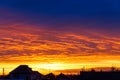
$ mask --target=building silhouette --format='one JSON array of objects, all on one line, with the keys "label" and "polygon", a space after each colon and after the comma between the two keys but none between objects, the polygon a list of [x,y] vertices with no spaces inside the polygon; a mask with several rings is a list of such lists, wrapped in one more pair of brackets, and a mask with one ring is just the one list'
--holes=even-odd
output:
[{"label": "building silhouette", "polygon": [[62,73],[60,73],[60,74],[56,76],[56,80],[70,80],[70,78]]},{"label": "building silhouette", "polygon": [[41,78],[41,74],[36,71],[33,71],[30,67],[29,69],[28,65],[21,65],[19,66],[15,69],[9,73],[9,79],[12,80],[17,80],[15,79],[20,80],[36,80]]},{"label": "building silhouette", "polygon": [[43,76],[42,80],[55,80],[56,79],[54,74],[52,73],[50,73],[46,75],[44,76]]},{"label": "building silhouette", "polygon": [[92,69],[91,71],[81,71],[80,74],[80,80],[120,80],[120,71],[116,70],[112,68],[114,70],[108,71],[96,71]]}]

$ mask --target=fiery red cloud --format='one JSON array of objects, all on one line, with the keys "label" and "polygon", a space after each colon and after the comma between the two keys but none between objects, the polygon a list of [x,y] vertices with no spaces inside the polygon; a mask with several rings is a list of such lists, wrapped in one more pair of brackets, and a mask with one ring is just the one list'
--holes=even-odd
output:
[{"label": "fiery red cloud", "polygon": [[[118,36],[111,36],[104,33],[102,33],[95,31],[83,29],[79,31],[75,32],[76,31],[53,30],[41,27],[41,28],[36,26],[23,24],[1,24],[0,27],[0,60],[1,65],[3,64],[5,65],[1,66],[9,69],[8,71],[12,70],[8,68],[13,68],[20,64],[28,64],[32,67],[37,70],[40,69],[44,72],[46,70],[56,70],[60,72],[63,71],[63,72],[68,70],[65,69],[71,70],[74,72],[73,70],[79,69],[85,66],[87,67],[85,68],[100,67],[109,67],[113,65],[120,67],[120,61],[119,63],[120,57],[120,37]],[[12,65],[10,66],[5,66],[7,65]]]}]

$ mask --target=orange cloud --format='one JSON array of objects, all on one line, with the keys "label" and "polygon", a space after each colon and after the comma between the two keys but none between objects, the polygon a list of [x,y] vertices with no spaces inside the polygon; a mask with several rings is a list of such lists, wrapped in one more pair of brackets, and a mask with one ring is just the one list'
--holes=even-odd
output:
[{"label": "orange cloud", "polygon": [[[120,67],[120,61],[119,63],[120,57],[119,55],[120,51],[120,37],[107,36],[107,35],[100,33],[96,33],[98,32],[91,33],[91,31],[87,32],[83,30],[82,34],[77,32],[78,33],[72,32],[62,31],[56,30],[58,31],[46,29],[35,26],[26,25],[20,24],[14,24],[10,25],[6,24],[8,25],[0,25],[0,59],[1,63],[0,64],[4,64],[2,67],[8,68],[9,67],[5,65],[9,65],[13,64],[12,68],[13,67],[20,64],[27,64],[31,65],[34,69],[39,68],[44,69],[49,69],[49,67],[49,66],[54,65],[59,72],[59,70],[68,69],[78,69],[84,67],[82,66],[86,66],[86,68],[97,67],[109,67],[113,65],[111,64],[119,64],[116,66]],[[48,67],[43,65],[44,64],[48,65]],[[50,69],[53,69],[52,66]],[[10,61],[9,62],[9,63],[6,62]]]}]

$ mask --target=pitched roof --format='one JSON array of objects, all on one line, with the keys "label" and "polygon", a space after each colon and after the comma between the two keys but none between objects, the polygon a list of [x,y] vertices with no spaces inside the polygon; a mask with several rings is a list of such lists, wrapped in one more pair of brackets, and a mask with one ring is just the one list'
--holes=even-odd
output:
[{"label": "pitched roof", "polygon": [[10,72],[10,74],[32,74],[33,73],[32,69],[27,66],[29,65],[21,65],[17,67],[17,68]]},{"label": "pitched roof", "polygon": [[62,73],[60,73],[57,77],[57,78],[61,78],[68,79],[68,77]]}]

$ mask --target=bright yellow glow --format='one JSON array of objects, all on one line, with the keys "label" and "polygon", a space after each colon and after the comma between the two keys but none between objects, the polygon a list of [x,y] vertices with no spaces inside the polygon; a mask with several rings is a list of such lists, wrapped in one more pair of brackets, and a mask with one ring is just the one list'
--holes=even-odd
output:
[{"label": "bright yellow glow", "polygon": [[49,70],[56,70],[65,69],[61,66],[63,66],[63,64],[55,63],[42,63],[44,64],[40,64],[34,65],[34,67],[39,68],[43,68]]}]

